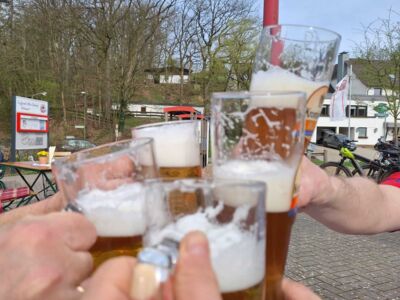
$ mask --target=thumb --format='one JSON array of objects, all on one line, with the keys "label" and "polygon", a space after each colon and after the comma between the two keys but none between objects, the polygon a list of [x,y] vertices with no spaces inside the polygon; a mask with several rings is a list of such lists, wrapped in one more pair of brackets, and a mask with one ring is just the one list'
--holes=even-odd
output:
[{"label": "thumb", "polygon": [[282,290],[284,295],[284,299],[289,300],[321,300],[321,298],[315,294],[307,287],[299,283],[290,280],[285,278],[282,283]]},{"label": "thumb", "polygon": [[174,287],[176,298],[178,300],[202,300],[206,299],[211,300],[221,300],[221,296],[219,290],[217,281],[211,265],[210,254],[207,238],[202,232],[192,232],[185,236],[180,245],[180,252],[174,280]]}]

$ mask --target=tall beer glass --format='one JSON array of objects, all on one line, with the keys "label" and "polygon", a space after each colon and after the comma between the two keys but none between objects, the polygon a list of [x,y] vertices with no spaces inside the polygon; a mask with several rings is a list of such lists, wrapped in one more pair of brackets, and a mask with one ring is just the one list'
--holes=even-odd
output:
[{"label": "tall beer glass", "polygon": [[296,203],[295,190],[295,178],[302,155],[304,142],[305,93],[299,92],[233,92],[231,93],[214,93],[212,97],[212,110],[213,160],[213,173],[215,178],[239,178],[264,181],[267,185],[266,210],[266,236],[267,240],[265,285],[266,291],[266,299],[280,299],[280,286],[283,275],[290,237],[291,228],[294,221]]},{"label": "tall beer glass", "polygon": [[304,147],[307,147],[313,134],[321,109],[324,97],[328,90],[341,38],[338,34],[332,31],[316,27],[297,25],[273,25],[264,27],[257,50],[253,70],[250,91],[266,91],[270,90],[289,91],[304,91],[307,95],[307,116],[305,126],[306,142]]},{"label": "tall beer glass", "polygon": [[95,268],[109,258],[121,255],[127,255],[134,256],[142,246],[142,238],[145,228],[144,205],[145,198],[142,180],[158,177],[158,170],[154,159],[152,139],[147,138],[132,140],[127,140],[105,145],[75,153],[65,159],[56,161],[53,168],[59,188],[68,202],[66,209],[83,213],[96,227],[98,238],[91,250]]},{"label": "tall beer glass", "polygon": [[137,127],[132,129],[132,133],[133,137],[150,137],[154,139],[155,147],[155,152],[157,163],[160,169],[160,176],[165,179],[171,180],[178,179],[196,177],[201,177],[200,146],[199,129],[200,131],[200,122],[192,120],[190,121],[176,121],[157,123]]},{"label": "tall beer glass", "polygon": [[[261,300],[263,291],[265,238],[264,211],[265,186],[263,182],[239,180],[228,180],[211,182],[197,179],[186,179],[167,183],[154,182],[149,187],[149,191],[146,196],[146,204],[148,208],[148,229],[144,236],[144,243],[146,247],[138,256],[139,262],[152,264],[161,267],[158,262],[162,262],[165,255],[169,257],[166,261],[175,261],[179,241],[188,233],[195,230],[202,231],[207,237],[210,245],[212,266],[216,275],[221,293],[224,300]],[[189,198],[194,200],[197,206],[176,216],[169,211],[169,197],[181,198],[183,202]],[[168,268],[173,270],[173,264]]]}]

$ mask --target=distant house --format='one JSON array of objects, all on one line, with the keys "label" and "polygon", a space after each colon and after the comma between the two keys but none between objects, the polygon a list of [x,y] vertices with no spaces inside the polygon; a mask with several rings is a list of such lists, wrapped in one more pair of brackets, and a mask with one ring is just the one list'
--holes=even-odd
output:
[{"label": "distant house", "polygon": [[[147,74],[147,78],[148,80],[152,80],[155,84],[180,84],[181,82],[181,69],[177,67],[165,67],[163,68],[156,68],[146,69],[145,72]],[[183,69],[183,83],[188,83],[189,81],[189,76],[190,72],[187,68]]]},{"label": "distant house", "polygon": [[331,84],[333,86],[349,72],[350,66],[352,66],[351,87],[351,95],[350,106],[345,107],[348,115],[350,109],[350,123],[348,119],[341,121],[331,121],[329,117],[329,109],[332,93],[328,93],[325,98],[320,116],[312,140],[314,142],[318,141],[322,135],[323,130],[327,129],[347,135],[350,127],[350,137],[358,141],[358,145],[374,145],[379,137],[387,135],[387,139],[392,139],[393,135],[393,123],[394,121],[392,116],[380,115],[373,109],[381,103],[387,103],[384,92],[379,83],[374,82],[367,77],[362,59],[349,59],[346,52],[339,54],[338,63],[335,68]]}]

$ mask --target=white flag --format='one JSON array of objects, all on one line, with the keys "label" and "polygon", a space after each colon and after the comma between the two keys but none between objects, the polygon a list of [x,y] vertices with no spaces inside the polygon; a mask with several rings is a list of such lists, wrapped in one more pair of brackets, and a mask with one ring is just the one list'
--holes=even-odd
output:
[{"label": "white flag", "polygon": [[349,77],[347,74],[336,86],[336,90],[333,94],[331,99],[330,110],[330,120],[335,121],[340,121],[345,119],[346,117],[346,108],[348,100],[349,81]]}]

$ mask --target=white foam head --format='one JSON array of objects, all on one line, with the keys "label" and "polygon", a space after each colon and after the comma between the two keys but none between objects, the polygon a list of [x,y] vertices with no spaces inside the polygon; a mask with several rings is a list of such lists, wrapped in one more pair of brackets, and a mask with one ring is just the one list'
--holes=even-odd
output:
[{"label": "white foam head", "polygon": [[144,188],[141,183],[133,183],[120,186],[114,190],[106,191],[95,189],[88,192],[81,192],[76,200],[77,204],[82,208],[85,216],[95,225],[98,236],[107,237],[117,237],[143,235],[146,226],[145,211],[145,197]]},{"label": "white foam head", "polygon": [[155,154],[159,167],[188,167],[200,165],[200,147],[197,132],[197,122],[193,121],[194,122],[167,122],[162,124],[158,124],[154,126],[145,126],[133,129],[133,133],[134,137],[149,137],[154,138]]},{"label": "white foam head", "polygon": [[[150,233],[151,236],[147,237],[150,244],[156,244],[166,237],[172,238],[179,240],[185,235],[191,231],[198,230],[203,232],[207,236],[210,246],[212,266],[216,274],[221,292],[233,292],[242,290],[254,286],[262,281],[265,273],[265,239],[257,240],[258,235],[253,232],[241,229],[239,225],[248,215],[249,206],[247,205],[236,209],[232,222],[228,224],[217,224],[211,221],[223,208],[223,204],[221,202],[216,208],[210,207],[204,211],[182,217],[176,223],[172,223],[161,230],[157,232]],[[256,231],[256,226],[252,229]]]},{"label": "white foam head", "polygon": [[256,160],[252,161],[238,160],[231,160],[219,165],[215,165],[213,169],[214,178],[225,179],[237,179],[256,180],[265,182],[267,186],[267,190],[265,202],[267,212],[285,212],[290,210],[293,196],[293,187],[296,171],[296,167],[292,166],[280,161],[272,161]]},{"label": "white foam head", "polygon": [[305,79],[291,72],[278,67],[272,67],[266,71],[259,71],[253,74],[250,87],[250,91],[301,91],[306,93],[307,98],[315,91],[321,87],[328,86],[328,82],[317,82]]}]

